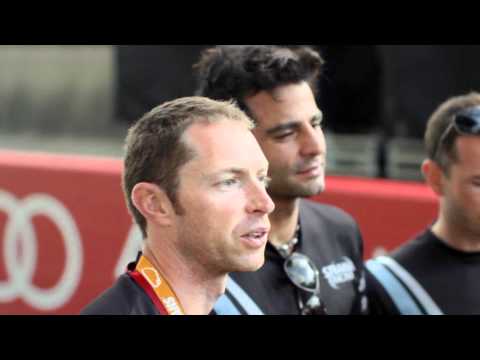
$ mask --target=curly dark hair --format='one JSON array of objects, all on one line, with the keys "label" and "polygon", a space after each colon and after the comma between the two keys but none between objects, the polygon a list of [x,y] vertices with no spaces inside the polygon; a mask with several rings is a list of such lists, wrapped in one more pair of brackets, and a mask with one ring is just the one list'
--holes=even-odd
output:
[{"label": "curly dark hair", "polygon": [[324,61],[318,52],[307,46],[243,45],[221,45],[204,50],[198,63],[193,66],[197,76],[198,84],[196,95],[203,96],[218,100],[228,100],[233,99],[241,109],[252,115],[248,110],[244,101],[245,97],[252,96],[261,91],[270,91],[279,86],[298,83],[302,81],[306,81],[316,96],[318,79]]}]

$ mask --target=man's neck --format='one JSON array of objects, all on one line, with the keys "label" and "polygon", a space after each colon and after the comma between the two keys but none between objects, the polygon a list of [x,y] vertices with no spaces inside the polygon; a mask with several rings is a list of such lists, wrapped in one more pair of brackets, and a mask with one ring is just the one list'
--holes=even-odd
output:
[{"label": "man's neck", "polygon": [[271,228],[268,241],[274,245],[282,245],[287,243],[291,240],[295,233],[298,222],[299,210],[299,204],[300,200],[298,198],[288,199],[281,198],[281,199],[271,197],[275,204],[275,210],[268,216],[271,224]]},{"label": "man's neck", "polygon": [[479,236],[468,231],[461,226],[457,226],[453,223],[447,222],[441,215],[436,222],[432,227],[432,231],[440,240],[444,242],[449,246],[457,250],[465,252],[480,252],[480,238]]},{"label": "man's neck", "polygon": [[206,274],[206,270],[202,267],[189,264],[178,256],[177,252],[165,251],[162,247],[162,251],[154,251],[150,247],[144,246],[143,254],[161,274],[170,286],[184,310],[186,315],[208,315],[211,311],[219,296],[223,294],[225,290],[226,280],[226,274],[221,274],[213,276]]}]

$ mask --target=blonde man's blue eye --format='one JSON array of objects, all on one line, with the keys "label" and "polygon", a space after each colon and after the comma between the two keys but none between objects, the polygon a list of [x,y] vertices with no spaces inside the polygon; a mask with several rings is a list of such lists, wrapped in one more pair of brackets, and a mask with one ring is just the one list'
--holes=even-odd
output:
[{"label": "blonde man's blue eye", "polygon": [[229,186],[229,185],[233,185],[237,183],[237,180],[235,179],[230,179],[222,181],[222,184]]}]

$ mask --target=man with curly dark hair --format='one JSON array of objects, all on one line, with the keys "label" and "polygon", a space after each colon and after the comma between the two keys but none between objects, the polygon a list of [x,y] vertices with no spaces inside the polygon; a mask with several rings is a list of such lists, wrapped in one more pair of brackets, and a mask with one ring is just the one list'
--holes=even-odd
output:
[{"label": "man with curly dark hair", "polygon": [[215,304],[215,313],[221,314],[359,314],[368,312],[362,259],[363,255],[362,239],[357,224],[350,216],[338,208],[302,199],[322,192],[325,187],[326,142],[321,128],[322,114],[315,101],[316,89],[323,62],[321,56],[310,47],[302,46],[219,46],[205,50],[195,68],[198,74],[198,85],[197,94],[219,100],[233,100],[257,123],[253,133],[270,163],[269,174],[271,181],[268,191],[276,207],[270,216],[271,230],[267,247],[265,264],[258,272],[249,274],[231,273],[225,295]]}]

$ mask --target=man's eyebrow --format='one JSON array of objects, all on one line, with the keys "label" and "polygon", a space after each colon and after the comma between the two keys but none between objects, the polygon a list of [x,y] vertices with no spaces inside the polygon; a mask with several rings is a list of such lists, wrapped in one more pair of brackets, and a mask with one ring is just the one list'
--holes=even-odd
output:
[{"label": "man's eyebrow", "polygon": [[203,177],[208,178],[212,178],[220,175],[229,174],[237,174],[235,175],[241,174],[246,172],[246,170],[241,168],[231,167],[233,168],[227,168],[219,170],[214,172],[208,173],[202,173]]},{"label": "man's eyebrow", "polygon": [[[221,169],[221,170],[207,174],[208,173],[202,173],[203,177],[208,178],[213,178],[221,175],[230,174],[240,175],[248,173],[247,169],[233,167],[231,168]],[[267,173],[267,169],[262,169],[257,172],[259,173]]]},{"label": "man's eyebrow", "polygon": [[234,167],[230,167],[232,168],[228,168],[220,170],[216,172],[217,174],[226,173],[233,173],[237,174],[246,172],[246,169]]}]

